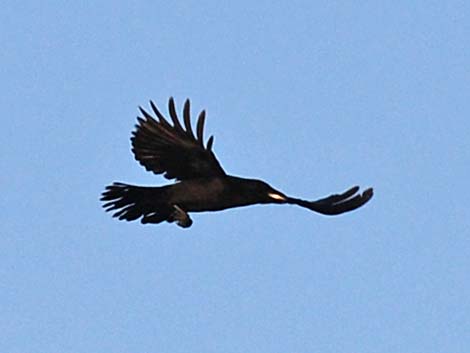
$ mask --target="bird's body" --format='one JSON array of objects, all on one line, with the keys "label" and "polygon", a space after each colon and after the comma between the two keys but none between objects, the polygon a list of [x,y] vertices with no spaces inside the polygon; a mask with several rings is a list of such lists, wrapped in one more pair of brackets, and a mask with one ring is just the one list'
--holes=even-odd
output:
[{"label": "bird's body", "polygon": [[372,189],[368,189],[361,195],[355,195],[360,188],[354,187],[343,193],[312,202],[286,196],[260,180],[243,178],[227,175],[217,160],[212,150],[213,137],[209,138],[206,148],[203,143],[203,128],[205,116],[204,111],[200,114],[197,125],[197,136],[192,131],[189,116],[189,101],[187,100],[184,107],[184,129],[179,122],[176,113],[173,99],[169,99],[169,112],[174,125],[170,125],[151,101],[151,106],[160,121],[153,119],[146,111],[140,108],[145,119],[139,118],[139,123],[132,139],[133,151],[137,159],[146,169],[170,179],[178,179],[177,183],[158,187],[145,187],[119,183],[115,183],[107,187],[103,193],[102,200],[107,211],[116,210],[114,216],[122,220],[132,221],[141,218],[141,223],[159,223],[163,221],[174,222],[183,227],[189,227],[192,223],[188,213],[194,212],[218,211],[230,208],[258,204],[276,203],[281,204],[295,204],[323,214],[331,215],[343,213],[359,207],[368,201],[373,195]]},{"label": "bird's body", "polygon": [[235,207],[245,206],[258,203],[262,203],[257,194],[251,192],[261,181],[236,177],[227,175],[227,176],[207,178],[200,178],[184,181],[168,186],[169,197],[168,202],[172,204],[182,205],[180,207],[188,212],[194,212],[217,211]]},{"label": "bird's body", "polygon": [[259,181],[229,176],[222,177],[200,178],[182,181],[169,185],[158,187],[148,187],[128,186],[140,191],[143,198],[149,195],[155,195],[149,198],[149,202],[156,206],[163,201],[164,206],[176,205],[188,212],[220,211],[229,208],[251,205],[257,203],[262,203],[251,190],[250,186],[255,185]]}]

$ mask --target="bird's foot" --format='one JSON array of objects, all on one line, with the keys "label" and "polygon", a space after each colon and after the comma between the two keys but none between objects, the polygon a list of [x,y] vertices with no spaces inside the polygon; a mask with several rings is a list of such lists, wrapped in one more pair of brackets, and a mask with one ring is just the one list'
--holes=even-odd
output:
[{"label": "bird's foot", "polygon": [[173,205],[174,210],[170,215],[167,221],[171,223],[176,221],[177,225],[183,228],[187,228],[191,226],[193,222],[189,216],[189,214],[182,209],[177,205]]}]

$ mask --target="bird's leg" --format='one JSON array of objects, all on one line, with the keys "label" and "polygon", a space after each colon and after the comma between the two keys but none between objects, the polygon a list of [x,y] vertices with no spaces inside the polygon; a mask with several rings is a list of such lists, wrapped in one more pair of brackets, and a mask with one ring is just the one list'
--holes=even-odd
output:
[{"label": "bird's leg", "polygon": [[174,211],[172,212],[167,220],[169,223],[176,221],[177,225],[178,225],[183,228],[187,228],[191,226],[193,222],[189,216],[189,214],[182,209],[177,205],[173,205]]}]

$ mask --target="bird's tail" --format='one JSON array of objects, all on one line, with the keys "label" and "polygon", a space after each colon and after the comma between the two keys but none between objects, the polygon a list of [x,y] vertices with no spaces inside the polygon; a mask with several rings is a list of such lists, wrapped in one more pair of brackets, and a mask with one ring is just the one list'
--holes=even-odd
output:
[{"label": "bird's tail", "polygon": [[101,201],[105,202],[103,205],[106,211],[113,211],[113,217],[117,217],[120,220],[133,221],[141,217],[141,223],[159,223],[168,219],[172,211],[166,202],[166,190],[162,187],[147,187],[135,186],[116,182],[111,185],[108,185],[102,194]]}]

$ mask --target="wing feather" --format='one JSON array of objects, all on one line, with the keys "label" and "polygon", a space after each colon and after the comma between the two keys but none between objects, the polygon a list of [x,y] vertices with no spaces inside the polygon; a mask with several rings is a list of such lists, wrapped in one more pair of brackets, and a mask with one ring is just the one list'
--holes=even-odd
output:
[{"label": "wing feather", "polygon": [[211,136],[208,141],[207,144],[207,145],[206,149],[210,151],[212,150],[213,140],[214,142],[214,138],[215,137]]},{"label": "wing feather", "polygon": [[170,116],[173,122],[174,126],[176,132],[184,134],[184,130],[181,125],[178,119],[175,107],[175,105],[173,97],[170,97],[168,107]]},{"label": "wing feather", "polygon": [[197,121],[197,129],[196,127],[197,133],[197,140],[202,147],[203,145],[203,132],[205,120],[205,112],[203,109],[200,114]]},{"label": "wing feather", "polygon": [[152,109],[157,116],[159,120],[160,123],[167,128],[171,128],[171,126],[160,111],[158,109],[152,100],[151,102],[150,100],[150,104]]},{"label": "wing feather", "polygon": [[205,111],[201,112],[197,120],[196,137],[191,126],[190,115],[190,101],[186,100],[183,110],[183,118],[184,126],[179,122],[173,98],[169,98],[168,106],[172,126],[151,100],[150,105],[158,120],[154,119],[144,108],[139,107],[142,116],[137,118],[138,124],[132,134],[132,150],[137,161],[148,170],[156,174],[164,174],[164,178],[171,179],[184,180],[205,177],[225,176],[225,173],[212,150],[213,136],[209,138],[206,148],[204,148],[203,133],[205,118]]},{"label": "wing feather", "polygon": [[190,102],[188,98],[185,102],[183,110],[183,118],[186,131],[186,132],[193,140],[195,139],[194,134],[192,130],[190,119]]}]

